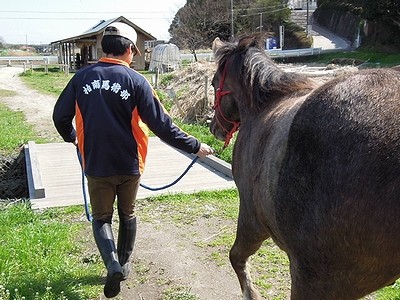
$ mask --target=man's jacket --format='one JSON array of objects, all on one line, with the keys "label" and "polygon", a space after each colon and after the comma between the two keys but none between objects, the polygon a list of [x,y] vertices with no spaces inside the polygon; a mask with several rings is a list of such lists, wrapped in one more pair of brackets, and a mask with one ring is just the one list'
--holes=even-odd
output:
[{"label": "man's jacket", "polygon": [[[143,172],[147,153],[148,139],[148,128],[160,138],[172,146],[189,153],[196,153],[200,148],[200,142],[187,134],[174,125],[171,118],[166,112],[146,78],[132,69],[124,61],[108,58],[101,58],[99,62],[80,70],[76,73],[62,92],[55,105],[53,113],[53,120],[56,128],[65,142],[74,142],[77,137],[85,173],[92,176],[133,175],[139,175]],[[72,124],[75,116],[75,126]]]}]

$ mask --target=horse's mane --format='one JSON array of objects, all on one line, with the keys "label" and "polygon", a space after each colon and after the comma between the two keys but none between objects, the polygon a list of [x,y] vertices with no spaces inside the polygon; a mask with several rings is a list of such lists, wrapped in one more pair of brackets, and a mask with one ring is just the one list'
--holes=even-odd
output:
[{"label": "horse's mane", "polygon": [[248,105],[255,106],[259,109],[265,104],[287,96],[299,96],[304,95],[315,88],[315,84],[304,75],[293,73],[287,73],[281,70],[268,56],[263,48],[262,42],[266,40],[259,34],[245,36],[239,39],[238,43],[227,43],[216,51],[216,59],[220,72],[228,62],[228,73],[234,74],[238,80],[238,84],[243,87],[251,87],[252,99],[248,99]]}]

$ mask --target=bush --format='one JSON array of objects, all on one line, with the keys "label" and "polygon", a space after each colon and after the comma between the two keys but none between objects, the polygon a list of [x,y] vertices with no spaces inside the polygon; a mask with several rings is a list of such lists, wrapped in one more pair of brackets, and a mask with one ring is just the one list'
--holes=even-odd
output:
[{"label": "bush", "polygon": [[306,32],[303,28],[296,24],[291,22],[288,22],[285,26],[285,42],[283,48],[284,49],[298,49],[309,48],[312,46],[313,42],[311,37],[307,37],[307,33]]}]

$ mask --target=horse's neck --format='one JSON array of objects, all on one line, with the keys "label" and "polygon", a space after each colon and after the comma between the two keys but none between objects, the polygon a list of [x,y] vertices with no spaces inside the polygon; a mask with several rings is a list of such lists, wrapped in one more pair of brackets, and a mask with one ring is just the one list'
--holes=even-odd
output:
[{"label": "horse's neck", "polygon": [[[290,127],[297,112],[307,97],[307,95],[300,97],[287,99],[278,103],[270,109],[262,111],[258,114],[243,120],[237,139],[234,150],[234,156],[233,167],[237,176],[242,172],[247,173],[250,169],[256,175],[260,166],[260,157],[268,157],[268,161],[274,161],[273,168],[279,168],[283,156],[286,150]],[[268,165],[270,168],[272,165]]]},{"label": "horse's neck", "polygon": [[[300,107],[304,102],[308,95],[308,94],[300,97],[290,98],[275,103],[275,105],[270,108],[267,112],[268,117],[272,123],[279,122],[283,121],[286,124],[290,125],[295,115]],[[279,124],[282,125],[284,124]]]},{"label": "horse's neck", "polygon": [[255,109],[241,108],[241,116],[242,124],[247,122],[247,120],[251,122],[263,122],[261,123],[267,122],[273,124],[277,120],[283,117],[294,116],[298,109],[305,100],[310,93],[297,97],[283,98],[285,99],[278,100],[266,105],[259,112]]}]

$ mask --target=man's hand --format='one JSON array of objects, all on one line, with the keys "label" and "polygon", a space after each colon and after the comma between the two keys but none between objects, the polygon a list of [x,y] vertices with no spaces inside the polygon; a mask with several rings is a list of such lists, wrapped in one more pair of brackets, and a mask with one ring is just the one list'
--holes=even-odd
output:
[{"label": "man's hand", "polygon": [[213,149],[209,146],[207,144],[201,143],[201,145],[199,151],[195,154],[201,158],[203,158],[209,155],[214,153],[214,149]]}]

